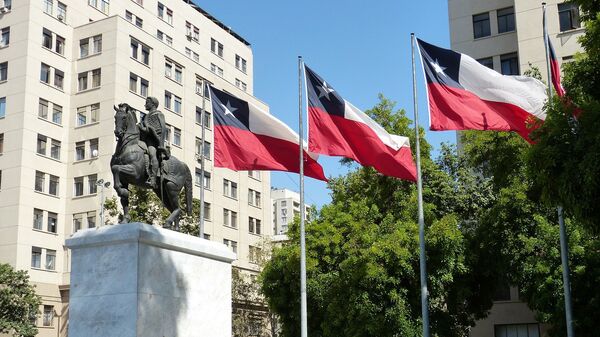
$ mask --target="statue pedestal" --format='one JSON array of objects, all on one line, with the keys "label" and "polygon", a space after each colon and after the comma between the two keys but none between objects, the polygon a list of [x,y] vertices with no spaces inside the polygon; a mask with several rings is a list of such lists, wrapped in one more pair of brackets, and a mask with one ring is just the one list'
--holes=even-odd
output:
[{"label": "statue pedestal", "polygon": [[69,321],[69,337],[76,337],[163,337],[190,336],[231,337],[231,263],[236,257],[225,245],[140,223],[131,223],[80,231],[65,242],[72,252]]}]

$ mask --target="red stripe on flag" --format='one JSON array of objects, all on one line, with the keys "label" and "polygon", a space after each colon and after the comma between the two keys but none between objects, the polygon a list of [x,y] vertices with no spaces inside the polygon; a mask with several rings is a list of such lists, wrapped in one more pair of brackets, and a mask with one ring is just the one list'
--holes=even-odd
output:
[{"label": "red stripe on flag", "polygon": [[[249,131],[230,126],[224,126],[216,125],[214,134],[215,140],[215,166],[229,168],[236,171],[243,170],[268,170],[283,171],[299,173],[299,145],[295,143],[273,137],[253,133]],[[327,181],[322,168],[318,163],[305,152],[304,175],[320,180]]]},{"label": "red stripe on flag", "polygon": [[551,71],[552,81],[554,88],[556,92],[559,97],[564,97],[565,93],[565,91],[561,83],[560,67],[558,62],[559,61],[554,58],[553,57],[550,61]]},{"label": "red stripe on flag", "polygon": [[530,142],[529,134],[534,130],[536,125],[540,120],[523,109],[513,104],[502,102],[487,101],[468,91],[459,88],[446,86],[429,82],[428,87],[430,110],[430,129],[435,131],[454,130],[481,130],[514,131]]},{"label": "red stripe on flag", "polygon": [[365,166],[371,166],[382,174],[416,182],[416,167],[413,160],[410,147],[402,147],[398,150],[394,150],[382,142],[375,132],[365,124],[327,113],[316,107],[309,107],[309,151],[335,156],[342,156],[352,159]]}]

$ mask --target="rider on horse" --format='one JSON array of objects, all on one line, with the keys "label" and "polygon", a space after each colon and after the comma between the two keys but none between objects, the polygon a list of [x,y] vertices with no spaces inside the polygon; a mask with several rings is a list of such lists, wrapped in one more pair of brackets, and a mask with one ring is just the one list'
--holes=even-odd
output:
[{"label": "rider on horse", "polygon": [[141,133],[141,140],[147,144],[149,158],[148,179],[147,184],[155,189],[158,187],[157,178],[160,173],[160,163],[163,159],[169,159],[168,151],[164,148],[166,133],[167,133],[165,119],[163,113],[157,109],[158,105],[158,100],[153,97],[146,98],[145,109],[149,112],[141,121],[138,125]]}]

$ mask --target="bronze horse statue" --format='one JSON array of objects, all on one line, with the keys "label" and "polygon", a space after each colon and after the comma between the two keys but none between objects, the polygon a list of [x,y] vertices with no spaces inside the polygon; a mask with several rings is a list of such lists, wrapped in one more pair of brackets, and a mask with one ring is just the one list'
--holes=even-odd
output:
[{"label": "bronze horse statue", "polygon": [[[123,210],[123,218],[122,223],[130,222],[129,209],[129,194],[128,185],[132,185],[148,189],[152,189],[147,182],[148,176],[147,167],[148,157],[146,144],[140,140],[140,132],[137,121],[136,111],[126,103],[122,103],[115,107],[115,128],[114,132],[117,139],[117,145],[110,164],[114,181],[114,188],[119,197]],[[168,159],[163,159],[157,183],[153,190],[166,208],[171,212],[163,226],[170,229],[174,226],[174,230],[179,231],[179,222],[181,211],[179,204],[179,192],[185,187],[186,211],[187,215],[192,213],[192,176],[187,165],[173,156],[169,156]]]}]

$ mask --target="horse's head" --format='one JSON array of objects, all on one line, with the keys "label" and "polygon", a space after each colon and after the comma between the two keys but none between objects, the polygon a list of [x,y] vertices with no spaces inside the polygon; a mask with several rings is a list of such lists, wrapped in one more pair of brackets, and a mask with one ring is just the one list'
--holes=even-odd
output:
[{"label": "horse's head", "polygon": [[115,114],[114,118],[115,120],[115,128],[114,132],[117,138],[122,139],[126,133],[131,133],[129,134],[137,133],[137,117],[136,119],[135,109],[134,109],[126,103],[119,103],[118,107],[114,106]]}]

